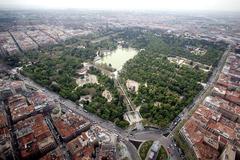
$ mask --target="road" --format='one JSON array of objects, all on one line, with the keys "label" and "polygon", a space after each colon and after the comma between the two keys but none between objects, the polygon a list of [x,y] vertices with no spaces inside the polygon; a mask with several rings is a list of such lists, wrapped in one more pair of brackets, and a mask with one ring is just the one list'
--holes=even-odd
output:
[{"label": "road", "polygon": [[[150,148],[147,153],[145,160],[149,160],[149,157],[151,152],[153,148],[153,145],[157,146],[157,150],[159,150],[161,146],[161,142],[158,140],[157,140],[153,142]],[[153,155],[152,160],[156,160],[158,153],[157,151],[155,154],[154,152],[154,157]]]},{"label": "road", "polygon": [[[194,102],[181,113],[179,117],[181,118],[178,124],[180,124],[180,122],[184,120],[188,120],[190,118],[191,114],[192,113],[196,110],[200,103],[201,104],[203,102],[206,97],[210,95],[213,88],[223,68],[227,58],[232,48],[232,46],[233,45],[229,44],[228,49],[225,51],[220,60],[217,67],[214,69],[212,74],[208,81],[207,87],[204,90],[200,92],[199,96],[195,98]],[[173,135],[175,131],[177,125],[175,125],[175,126],[168,136],[167,138],[171,141],[173,141]],[[176,146],[174,150],[174,154],[179,153],[177,150]]]},{"label": "road", "polygon": [[171,153],[169,155],[170,159],[173,160],[177,160],[181,159],[180,156],[179,149],[176,145],[172,140],[171,138],[163,136],[161,132],[159,131],[141,131],[143,132],[138,132],[132,135],[133,139],[131,137],[130,140],[135,141],[143,142],[144,141],[151,140],[156,141],[160,141],[161,145],[166,149],[169,147],[171,151]]},{"label": "road", "polygon": [[171,130],[169,136],[166,137],[162,136],[158,136],[164,133],[163,132],[163,131],[157,129],[154,131],[145,131],[139,132],[139,131],[134,134],[133,135],[135,140],[141,141],[146,140],[160,140],[162,144],[165,148],[169,147],[172,152],[171,157],[171,159],[181,159],[180,157],[179,150],[175,143],[174,141],[173,143],[173,134],[178,123],[179,125],[181,121],[186,120],[189,118],[191,113],[196,110],[197,107],[204,101],[205,97],[206,97],[211,93],[212,89],[220,74],[232,47],[231,43],[227,49],[222,56],[219,62],[217,67],[214,70],[210,78],[209,79],[207,87],[203,90],[200,93],[194,100],[192,104],[183,110],[179,115],[179,119],[180,120],[176,121],[176,124],[172,123],[169,128],[172,128],[172,132]]},{"label": "road", "polygon": [[[224,63],[225,63],[228,56],[232,48],[232,46],[233,45],[229,44],[228,49],[225,51],[220,60],[218,63],[217,67],[214,69],[212,74],[208,81],[206,88],[200,92],[198,96],[194,99],[193,103],[184,109],[179,115],[179,116],[181,119],[182,120],[178,122],[178,125],[181,121],[186,120],[190,118],[190,114],[194,112],[199,105],[200,104],[201,104],[208,95],[210,95],[211,92],[218,78],[220,73],[221,73],[223,66],[224,68]],[[175,125],[174,129],[176,127]]]},{"label": "road", "polygon": [[[84,111],[81,107],[77,105],[73,102],[69,100],[63,98],[54,92],[50,91],[43,87],[37,84],[30,79],[24,76],[13,70],[12,69],[12,73],[17,74],[18,78],[24,81],[27,86],[31,86],[39,90],[40,90],[44,91],[47,96],[51,99],[53,99],[59,101],[64,107],[64,109],[73,111],[75,113],[84,117],[85,117],[93,123],[96,123],[102,127],[105,128],[118,135],[128,148],[129,152],[130,153],[133,160],[140,160],[136,147],[128,140],[138,141],[153,140],[160,140],[165,148],[168,147],[171,141],[165,139],[167,138],[162,135],[163,131],[157,129],[153,130],[147,130],[131,134],[128,132],[116,126],[116,125],[109,121],[103,119],[99,117],[94,114]],[[171,159],[175,160],[176,159],[177,160],[177,158],[173,158],[180,156],[176,153],[172,155]]]},{"label": "road", "polygon": [[43,87],[37,84],[29,78],[25,77],[19,73],[15,70],[11,70],[11,74],[13,74],[17,75],[19,79],[23,80],[27,86],[29,86],[33,87],[38,90],[44,91],[50,100],[51,99],[59,101],[65,108],[65,109],[73,111],[73,112],[86,118],[93,123],[95,123],[101,126],[102,127],[107,129],[116,134],[121,138],[128,148],[129,150],[129,152],[134,159],[135,160],[141,159],[140,158],[135,147],[134,148],[133,144],[128,141],[129,133],[126,131],[116,126],[116,125],[109,121],[103,119],[99,117],[94,114],[87,112],[81,107],[77,105],[73,102],[69,100],[63,98],[54,92],[50,91]]},{"label": "road", "polygon": [[[175,125],[174,126],[168,137],[163,136],[164,131],[160,129],[131,132],[130,133],[116,126],[112,122],[102,119],[95,115],[87,112],[83,109],[81,105],[79,106],[70,100],[64,99],[54,92],[50,91],[43,87],[37,84],[30,79],[20,74],[15,70],[11,70],[11,74],[15,74],[29,86],[32,86],[37,89],[44,91],[49,98],[54,99],[58,101],[65,106],[65,108],[85,117],[91,121],[92,123],[96,123],[104,128],[108,129],[119,136],[129,149],[129,152],[134,160],[140,159],[136,149],[133,144],[129,142],[129,139],[135,141],[158,140],[159,140],[164,147],[167,148],[169,147],[173,154],[170,154],[170,158],[174,160],[180,159],[180,155],[178,149],[174,144],[172,140],[172,133],[174,132],[174,128],[178,125],[171,124],[171,126]],[[214,70],[212,75],[209,80],[206,88],[200,93],[198,97],[196,97],[193,103],[188,108],[183,110],[183,112],[178,116],[181,118],[179,122],[185,119],[189,119],[189,113],[196,109],[196,108],[205,98],[210,92],[222,69],[231,48],[230,44],[228,49],[223,55],[218,65]],[[119,88],[124,92],[123,88],[119,84]],[[128,104],[131,104],[130,100]]]},{"label": "road", "polygon": [[70,156],[68,152],[65,144],[61,142],[60,137],[58,133],[55,129],[53,125],[53,124],[50,119],[52,119],[48,116],[46,116],[45,119],[45,121],[49,128],[52,133],[52,136],[53,134],[55,140],[57,143],[57,144],[61,149],[62,152],[63,150],[63,154],[66,159],[67,160],[71,160]]}]

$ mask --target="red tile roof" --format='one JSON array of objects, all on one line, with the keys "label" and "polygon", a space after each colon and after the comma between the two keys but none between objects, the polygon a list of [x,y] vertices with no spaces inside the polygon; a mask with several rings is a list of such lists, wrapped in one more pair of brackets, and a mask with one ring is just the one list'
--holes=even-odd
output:
[{"label": "red tile roof", "polygon": [[13,126],[16,128],[16,134],[20,149],[20,153],[22,158],[25,158],[37,153],[41,151],[39,150],[52,144],[53,146],[55,143],[55,142],[50,130],[49,129],[45,121],[43,116],[40,114],[35,115],[37,116],[33,116],[22,121],[20,121]]},{"label": "red tile roof", "polygon": [[39,159],[42,160],[64,160],[65,159],[63,154],[60,148],[59,147],[55,149],[56,150],[51,151],[41,158]]},{"label": "red tile roof", "polygon": [[89,123],[90,122],[83,117],[70,112],[68,112],[66,113],[60,117],[54,118],[53,120],[54,124],[56,127],[58,131],[62,138],[63,137],[68,137],[74,134],[79,130],[81,129],[81,127],[87,123]]},{"label": "red tile roof", "polygon": [[32,105],[28,105],[27,101],[25,97],[21,95],[15,95],[8,98],[8,106],[10,110],[11,115],[13,120],[14,121],[20,118],[30,114],[34,112],[34,106]]}]

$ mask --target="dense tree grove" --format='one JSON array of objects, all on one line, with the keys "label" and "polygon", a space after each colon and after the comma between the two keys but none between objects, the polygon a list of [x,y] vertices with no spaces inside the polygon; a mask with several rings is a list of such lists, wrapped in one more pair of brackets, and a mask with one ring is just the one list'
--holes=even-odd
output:
[{"label": "dense tree grove", "polygon": [[3,61],[7,63],[5,64],[12,66],[12,67],[16,67],[20,65],[19,63],[20,59],[20,56],[16,55],[17,56],[9,56],[3,57]]},{"label": "dense tree grove", "polygon": [[[94,84],[84,85],[83,87],[76,89],[82,91],[87,88],[87,89],[94,88],[96,91],[94,95],[93,94],[92,102],[88,103],[87,102],[84,106],[85,109],[93,113],[95,113],[102,118],[115,122],[118,126],[124,128],[129,125],[127,121],[123,120],[123,115],[126,111],[126,107],[124,106],[123,99],[114,85],[114,81],[105,75],[104,75],[97,69],[93,67],[92,67],[89,72],[91,74],[97,75],[100,85]],[[112,94],[112,101],[107,103],[107,99],[102,96],[102,92],[106,89]],[[87,95],[92,93],[86,92],[81,94],[83,95]]]},{"label": "dense tree grove", "polygon": [[[89,111],[94,113],[103,118],[114,122],[121,127],[126,127],[129,123],[123,120],[123,115],[126,109],[123,103],[123,98],[115,87],[112,79],[102,74],[99,70],[93,68],[88,72],[97,76],[100,84],[87,84],[82,87],[78,87],[75,81],[76,71],[82,68],[82,63],[88,61],[92,62],[96,56],[98,51],[105,50],[112,50],[116,49],[119,41],[124,42],[123,47],[133,47],[137,49],[142,49],[139,54],[125,64],[120,74],[120,78],[124,81],[128,79],[135,80],[141,84],[139,89],[138,94],[128,93],[131,97],[136,105],[141,105],[141,114],[150,122],[161,126],[165,126],[179,114],[183,108],[190,104],[202,88],[200,82],[206,82],[210,74],[202,71],[197,67],[193,68],[185,66],[179,66],[168,61],[167,56],[179,56],[198,62],[209,65],[216,66],[227,44],[220,42],[211,42],[203,40],[189,39],[178,36],[169,35],[162,32],[144,30],[139,28],[135,29],[123,29],[120,34],[109,39],[100,39],[88,38],[84,40],[77,38],[70,39],[62,43],[50,46],[46,46],[38,51],[34,50],[27,53],[22,57],[7,57],[6,60],[10,65],[14,64],[23,65],[22,73],[34,80],[38,83],[58,93],[63,97],[78,102],[81,96],[90,94],[92,97],[92,102],[85,104],[84,108]],[[186,46],[201,48],[207,51],[205,55],[197,55],[190,53]],[[110,91],[113,98],[111,102],[107,102],[107,99],[102,96],[102,92],[106,89]]]},{"label": "dense tree grove", "polygon": [[[32,64],[28,64],[23,66],[21,73],[29,77],[39,84],[47,88],[60,94],[62,97],[67,98],[77,103],[81,96],[91,94],[92,98],[92,102],[84,104],[84,108],[89,111],[95,113],[99,116],[107,120],[113,121],[120,127],[124,128],[128,126],[128,122],[123,119],[123,115],[125,111],[126,113],[126,108],[123,103],[122,97],[119,95],[118,91],[114,86],[114,81],[108,77],[103,74],[98,70],[92,67],[89,73],[97,75],[100,84],[87,84],[82,87],[78,87],[75,81],[76,73],[77,69],[83,68],[82,62],[87,60],[91,60],[91,57],[85,57],[81,56],[81,58],[75,55],[63,54],[58,52],[56,55],[54,51],[54,47],[52,51],[54,54],[32,52],[24,56],[26,57],[22,59],[22,62],[26,64],[30,60]],[[102,97],[102,92],[106,89],[111,92],[113,98],[111,102],[107,102],[106,98]]]},{"label": "dense tree grove", "polygon": [[[212,42],[205,40],[191,39],[185,38],[181,36],[178,37],[173,35],[166,34],[161,32],[157,32],[143,31],[139,29],[129,29],[124,32],[121,36],[129,43],[129,46],[139,49],[144,49],[148,50],[148,53],[154,53],[156,52],[162,54],[166,56],[178,56],[186,58],[203,64],[216,66],[218,61],[223,53],[227,46],[227,44],[223,42]],[[187,46],[190,46],[202,48],[207,50],[206,54],[201,56],[193,54],[188,50],[187,51]]]},{"label": "dense tree grove", "polygon": [[[184,66],[181,67],[175,64],[169,62],[165,57],[158,53],[150,53],[146,50],[141,52],[131,60],[126,63],[121,73],[121,77],[125,80],[129,79],[137,81],[141,84],[139,89],[138,94],[131,94],[135,104],[142,106],[140,111],[143,116],[148,119],[153,123],[162,126],[166,125],[177,116],[184,107],[191,103],[194,97],[198,94],[202,87],[198,82],[205,82],[207,78],[207,74],[200,70],[194,69]],[[161,104],[158,106],[153,104],[157,102]]]},{"label": "dense tree grove", "polygon": [[[191,39],[186,39],[179,37],[171,36],[163,34],[155,34],[148,32],[143,33],[138,29],[122,36],[127,38],[130,46],[140,49],[145,49],[125,64],[120,74],[122,81],[124,82],[128,79],[134,80],[140,83],[140,87],[137,94],[129,93],[135,104],[141,106],[140,112],[142,116],[152,123],[164,127],[170,122],[181,112],[183,108],[192,103],[194,98],[202,89],[201,83],[206,82],[210,73],[203,72],[198,68],[193,68],[186,66],[182,66],[169,62],[166,56],[180,56],[201,63],[215,66],[223,53],[226,45],[221,43],[217,44],[210,42]],[[190,45],[198,47],[202,47],[207,50],[206,54],[201,56],[192,54],[186,49],[185,45]]]},{"label": "dense tree grove", "polygon": [[35,56],[35,60],[34,60],[32,65],[27,65],[23,66],[22,74],[26,75],[32,79],[36,82],[60,94],[62,97],[72,99],[70,100],[76,101],[78,97],[76,95],[73,91],[77,86],[73,77],[75,76],[76,70],[81,68],[82,66],[82,61],[78,58],[70,56],[58,55],[50,56],[52,55],[42,54],[36,54],[34,57],[32,53],[29,57],[34,58]]}]

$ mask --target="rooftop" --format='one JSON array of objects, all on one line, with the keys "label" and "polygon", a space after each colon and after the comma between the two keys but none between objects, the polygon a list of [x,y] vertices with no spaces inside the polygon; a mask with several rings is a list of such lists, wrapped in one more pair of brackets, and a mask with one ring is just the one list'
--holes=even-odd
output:
[{"label": "rooftop", "polygon": [[221,98],[222,97],[214,96],[209,96],[207,97],[206,97],[204,101],[204,105],[209,106],[207,107],[212,107],[218,109],[222,109],[228,112],[232,112],[231,113],[239,115],[239,109],[240,107],[237,105]]},{"label": "rooftop", "polygon": [[10,133],[8,129],[9,128],[4,127],[2,128],[0,128],[0,157],[4,157],[6,155],[10,152],[11,153],[13,153],[11,143]]},{"label": "rooftop", "polygon": [[9,84],[10,86],[11,87],[17,89],[17,88],[21,88],[26,85],[25,84],[23,81],[13,81]]},{"label": "rooftop", "polygon": [[138,92],[139,86],[140,84],[137,82],[133,80],[127,80],[126,82],[126,86],[128,90],[135,92]]},{"label": "rooftop", "polygon": [[7,125],[7,121],[6,117],[5,112],[0,110],[0,128],[8,126]]},{"label": "rooftop", "polygon": [[220,85],[216,84],[213,89],[212,92],[217,95],[221,96],[225,96],[227,89],[227,87]]},{"label": "rooftop", "polygon": [[29,102],[34,105],[36,105],[34,106],[40,105],[46,102],[47,101],[47,97],[44,93],[40,91],[35,91],[37,92],[33,92],[30,96],[31,97],[28,97]]},{"label": "rooftop", "polygon": [[8,98],[8,106],[10,110],[10,111],[13,121],[16,121],[22,118],[23,117],[28,115],[34,112],[34,106],[32,105],[28,105],[27,101],[25,97],[21,95],[15,95]]},{"label": "rooftop", "polygon": [[197,158],[205,160],[206,159],[218,159],[216,158],[220,155],[219,154],[218,150],[215,149],[202,141],[197,143],[193,146],[193,148],[194,150],[197,157]]},{"label": "rooftop", "polygon": [[67,148],[71,154],[73,159],[80,160],[80,159],[87,158],[91,159],[92,157],[93,152],[94,154],[94,143],[89,143],[89,139],[85,133],[81,133],[83,134],[81,135],[67,143]]},{"label": "rooftop", "polygon": [[196,143],[201,141],[204,135],[200,130],[201,129],[199,123],[194,120],[191,117],[185,124],[182,129],[182,132],[187,139],[190,144],[193,145]]},{"label": "rooftop", "polygon": [[216,121],[220,121],[219,120],[221,117],[221,113],[218,112],[205,106],[201,105],[200,105],[196,111],[194,113],[192,117],[193,118],[197,121],[205,125],[206,124],[208,123],[210,119],[212,119]]},{"label": "rooftop", "polygon": [[56,149],[51,151],[41,158],[39,159],[42,160],[63,160],[64,158],[64,156],[60,148],[59,147],[57,148]]},{"label": "rooftop", "polygon": [[52,135],[50,130],[47,125],[44,118],[41,114],[37,114],[36,116],[33,116],[17,123],[14,126],[16,130],[15,132],[19,145],[20,153],[22,158],[25,158],[31,156],[36,153],[41,152],[41,150],[43,150],[47,149],[53,145],[55,145],[55,141]]},{"label": "rooftop", "polygon": [[[240,127],[239,123],[240,109],[240,93],[239,89],[240,83],[240,56],[230,52],[230,55],[227,59],[226,63],[219,78],[212,91],[213,92],[212,96],[206,97],[202,105],[200,105],[189,120],[185,124],[180,131],[183,136],[191,147],[193,148],[196,155],[198,159],[217,159],[220,154],[218,151],[220,144],[225,146],[229,144],[233,144],[238,147],[240,143]],[[225,156],[223,152],[220,156]]]},{"label": "rooftop", "polygon": [[106,144],[102,144],[104,145],[100,145],[100,147],[97,153],[97,158],[95,159],[100,160],[104,159],[111,160],[116,160],[116,154],[115,149],[112,145]]},{"label": "rooftop", "polygon": [[79,131],[83,129],[85,127],[91,124],[90,123],[88,120],[81,116],[71,112],[68,111],[60,117],[57,117],[53,118],[53,122],[58,131],[61,136],[61,137],[66,138],[75,134]]},{"label": "rooftop", "polygon": [[217,136],[201,127],[198,122],[197,123],[194,119],[190,118],[190,121],[189,119],[181,130],[182,135],[183,134],[187,141],[192,147],[194,151],[197,158],[202,159],[210,159],[215,158],[219,155],[218,148],[218,141]]},{"label": "rooftop", "polygon": [[14,92],[21,90],[26,90],[25,83],[23,81],[19,81],[17,80],[15,81],[2,81],[0,84],[0,90],[2,90],[8,88],[12,89]]},{"label": "rooftop", "polygon": [[232,139],[231,140],[238,138],[236,136],[236,130],[235,132],[236,124],[229,120],[223,117],[222,117],[219,122],[218,122],[211,120],[210,121],[207,126],[207,127],[212,129],[213,130],[218,134],[228,139]]},{"label": "rooftop", "polygon": [[240,91],[235,90],[234,92],[234,90],[232,91],[228,90],[226,93],[225,98],[230,101],[239,105],[240,105]]}]

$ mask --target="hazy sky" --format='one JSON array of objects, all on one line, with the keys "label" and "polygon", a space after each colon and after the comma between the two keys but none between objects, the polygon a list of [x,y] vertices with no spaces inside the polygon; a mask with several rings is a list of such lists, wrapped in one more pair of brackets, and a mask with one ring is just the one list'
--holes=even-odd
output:
[{"label": "hazy sky", "polygon": [[7,8],[24,8],[22,7],[29,8],[53,8],[60,9],[72,8],[95,9],[108,9],[117,10],[115,9],[122,10],[137,10],[141,9],[148,10],[189,10],[193,11],[195,10],[200,11],[198,10],[217,11],[240,11],[240,0],[0,0],[0,7]]}]

